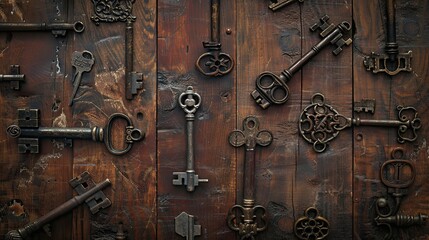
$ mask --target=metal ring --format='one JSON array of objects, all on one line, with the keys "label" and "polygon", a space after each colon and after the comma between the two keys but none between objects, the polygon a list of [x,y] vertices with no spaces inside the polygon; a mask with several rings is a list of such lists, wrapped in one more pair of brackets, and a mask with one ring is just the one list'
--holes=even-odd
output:
[{"label": "metal ring", "polygon": [[[127,122],[127,127],[132,127],[133,125],[131,120],[127,115],[120,113],[115,113],[110,116],[107,124],[105,128],[104,143],[109,152],[115,155],[122,155],[126,153],[130,150],[132,146],[132,142],[126,140],[126,142],[127,146],[123,149],[116,149],[112,146],[111,139],[111,130],[113,121],[120,118],[126,120]],[[142,136],[137,136],[133,137],[133,140],[136,139],[140,140],[143,136],[141,135]],[[140,132],[137,132],[137,134],[141,134],[141,130]]]},{"label": "metal ring", "polygon": [[79,33],[83,32],[85,28],[83,22],[79,21],[76,21],[73,25],[73,30],[78,33]]}]

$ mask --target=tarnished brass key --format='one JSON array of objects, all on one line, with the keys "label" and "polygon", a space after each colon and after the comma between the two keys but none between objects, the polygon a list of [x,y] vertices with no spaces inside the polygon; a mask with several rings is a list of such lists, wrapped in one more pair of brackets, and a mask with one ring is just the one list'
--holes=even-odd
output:
[{"label": "tarnished brass key", "polygon": [[242,239],[254,239],[254,237],[257,233],[266,229],[267,225],[265,217],[266,208],[260,205],[255,205],[255,191],[254,187],[255,177],[255,149],[257,145],[262,146],[268,146],[272,141],[272,134],[266,130],[259,130],[259,120],[254,116],[247,116],[243,122],[243,130],[234,130],[229,137],[229,143],[236,148],[245,145],[246,153],[244,163],[244,184],[243,205],[235,205],[229,210],[227,220],[228,225],[232,230],[237,231]]},{"label": "tarnished brass key", "polygon": [[397,106],[398,116],[398,120],[375,120],[355,118],[348,118],[340,114],[331,106],[325,103],[324,95],[317,93],[312,96],[311,104],[304,109],[300,115],[299,126],[300,133],[305,140],[313,145],[313,149],[317,152],[322,152],[326,150],[327,144],[337,136],[341,130],[353,126],[373,126],[394,127],[398,127],[398,137],[397,139],[399,143],[404,143],[405,141],[412,142],[417,139],[417,130],[421,128],[421,121],[415,108],[409,107]]},{"label": "tarnished brass key", "polygon": [[386,13],[387,17],[386,28],[386,33],[385,54],[379,54],[372,52],[370,56],[364,57],[364,65],[368,71],[372,71],[374,73],[384,72],[390,75],[395,75],[402,71],[410,72],[412,70],[411,66],[412,50],[405,53],[399,53],[398,46],[396,39],[396,32],[395,9],[395,0],[386,0]]},{"label": "tarnished brass key", "polygon": [[[29,151],[31,153],[39,153],[39,138],[53,138],[65,140],[68,145],[72,145],[71,139],[88,139],[100,142],[104,142],[106,147],[109,152],[115,155],[121,155],[127,153],[131,148],[133,143],[141,140],[144,136],[140,129],[134,128],[134,127],[130,118],[124,114],[120,113],[115,113],[110,116],[106,127],[80,128],[43,127],[39,127],[39,109],[18,109],[18,125],[11,125],[7,128],[7,132],[11,137],[18,138],[18,147],[19,153],[25,153]],[[111,137],[112,125],[115,120],[122,120],[126,120],[127,124],[125,131],[125,139],[126,147],[123,149],[115,149],[112,144]]]},{"label": "tarnished brass key", "polygon": [[95,61],[95,59],[92,53],[86,50],[81,52],[77,51],[73,52],[72,57],[72,66],[75,67],[76,71],[73,80],[73,90],[69,104],[69,106],[73,106],[73,101],[79,88],[82,77],[83,72],[90,72]]},{"label": "tarnished brass key", "polygon": [[229,54],[221,52],[220,31],[220,0],[211,0],[211,40],[208,42],[203,42],[203,45],[208,51],[204,53],[197,59],[196,64],[196,68],[203,74],[207,76],[222,76],[229,73],[232,69],[234,65],[234,61]]},{"label": "tarnished brass key", "polygon": [[24,74],[20,74],[20,66],[18,65],[11,65],[10,68],[10,74],[6,75],[7,74],[0,74],[0,82],[10,82],[11,86],[11,88],[15,90],[19,90],[20,88],[20,83],[25,81],[25,76]]},{"label": "tarnished brass key", "polygon": [[132,7],[135,1],[136,0],[130,0],[120,1],[110,0],[108,1],[93,1],[95,15],[90,18],[98,26],[100,22],[106,22],[110,23],[115,22],[126,22],[125,35],[125,91],[126,99],[131,100],[133,99],[134,95],[136,95],[138,90],[143,88],[143,73],[137,72],[133,70],[133,59],[134,54],[133,47],[134,38],[133,29],[133,24],[137,18],[132,15]]},{"label": "tarnished brass key", "polygon": [[96,214],[99,210],[110,206],[111,202],[102,191],[105,188],[111,185],[109,178],[100,183],[95,184],[88,172],[84,172],[79,176],[73,179],[69,182],[79,195],[76,196],[46,214],[33,222],[20,229],[11,231],[6,234],[5,239],[8,240],[31,239],[31,235],[35,232],[59,217],[69,212],[83,203],[86,202],[89,207],[92,214]]},{"label": "tarnished brass key", "polygon": [[303,0],[271,0],[271,4],[270,2],[269,7],[272,11],[275,11],[294,2],[299,1],[301,3],[305,1]]},{"label": "tarnished brass key", "polygon": [[329,17],[326,15],[321,18],[319,22],[313,25],[310,29],[312,31],[319,29],[322,31],[320,35],[323,39],[299,60],[287,69],[285,70],[278,76],[271,72],[264,72],[260,74],[256,80],[256,89],[251,94],[255,101],[264,109],[268,108],[272,104],[283,104],[289,99],[289,89],[287,85],[287,81],[291,80],[292,76],[304,66],[310,59],[318,54],[322,49],[330,44],[334,44],[337,48],[332,52],[337,56],[342,50],[342,46],[351,44],[352,40],[349,38],[345,40],[343,38],[343,34],[351,30],[351,25],[345,21],[337,26],[328,23]]},{"label": "tarnished brass key", "polygon": [[198,186],[200,182],[208,182],[208,179],[200,179],[198,175],[195,172],[194,168],[194,164],[193,133],[193,123],[195,119],[195,113],[199,107],[201,103],[201,98],[199,94],[194,91],[192,86],[188,86],[186,91],[181,94],[178,99],[179,104],[186,114],[185,116],[187,124],[186,132],[187,138],[187,156],[186,154],[187,162],[187,168],[186,172],[173,172],[173,176],[176,176],[177,178],[172,180],[174,185],[185,185],[188,192],[194,191],[196,186]]},{"label": "tarnished brass key", "polygon": [[51,31],[55,37],[61,36],[65,36],[67,32],[71,30],[77,33],[80,33],[84,31],[84,24],[79,21],[72,23],[10,23],[12,22],[6,23],[0,23],[0,31],[10,31],[14,32],[23,31]]}]

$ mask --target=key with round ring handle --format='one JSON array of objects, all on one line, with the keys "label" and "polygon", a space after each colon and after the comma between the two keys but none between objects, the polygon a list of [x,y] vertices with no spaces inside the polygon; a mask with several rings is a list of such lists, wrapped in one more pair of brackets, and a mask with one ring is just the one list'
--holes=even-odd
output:
[{"label": "key with round ring handle", "polygon": [[77,51],[73,52],[72,57],[72,65],[76,70],[73,80],[73,90],[69,104],[69,106],[73,106],[74,99],[79,88],[82,78],[82,74],[85,72],[90,72],[95,61],[95,59],[93,55],[90,51],[85,50],[83,51]]},{"label": "key with round ring handle", "polygon": [[323,38],[320,42],[312,47],[310,51],[306,53],[303,57],[287,69],[282,71],[278,77],[276,74],[267,71],[260,74],[256,80],[256,89],[251,94],[257,104],[264,109],[268,108],[270,105],[274,104],[278,105],[283,104],[289,99],[290,91],[287,82],[292,79],[293,75],[297,72],[311,59],[319,53],[322,49],[330,44],[335,45],[336,49],[333,51],[334,55],[340,54],[344,45],[349,45],[353,42],[350,38],[344,39],[343,34],[348,33],[351,29],[351,24],[345,21],[336,26],[328,23],[329,17],[326,15],[321,18],[319,22],[315,23],[310,29],[312,31],[321,30],[320,36]]},{"label": "key with round ring handle", "polygon": [[[39,109],[18,109],[18,125],[10,125],[7,129],[8,135],[14,138],[18,138],[18,147],[19,153],[24,153],[28,152],[33,153],[39,153],[39,138],[51,138],[64,140],[66,145],[72,146],[72,142],[71,139],[87,139],[99,142],[103,142],[110,153],[116,155],[122,155],[128,152],[131,148],[133,143],[142,140],[144,137],[144,133],[139,129],[134,127],[132,121],[127,115],[120,113],[115,113],[110,116],[105,127],[79,128],[44,127],[39,127]],[[113,146],[111,137],[112,128],[114,121],[121,121],[125,120],[127,124],[125,128],[125,147],[121,149],[118,149]]]}]

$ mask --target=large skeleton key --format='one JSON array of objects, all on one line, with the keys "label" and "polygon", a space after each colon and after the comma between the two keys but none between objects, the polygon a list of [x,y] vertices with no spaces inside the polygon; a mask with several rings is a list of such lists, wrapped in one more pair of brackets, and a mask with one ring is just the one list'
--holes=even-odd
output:
[{"label": "large skeleton key", "polygon": [[79,21],[72,23],[9,23],[0,23],[0,31],[11,31],[15,32],[20,31],[51,31],[55,37],[62,36],[62,37],[66,35],[67,31],[72,30],[77,33],[80,33],[84,31],[84,24]]},{"label": "large skeleton key", "polygon": [[399,143],[404,143],[405,141],[412,142],[417,139],[417,131],[421,126],[421,121],[415,108],[409,107],[397,106],[398,115],[398,120],[377,120],[354,118],[348,118],[340,114],[331,106],[325,103],[324,95],[317,93],[312,96],[311,104],[304,109],[300,115],[299,126],[300,133],[305,140],[313,145],[313,149],[319,153],[325,151],[327,147],[327,144],[337,136],[341,130],[353,126],[373,126],[396,127],[398,128],[398,137],[397,139]]},{"label": "large skeleton key", "polygon": [[86,51],[79,52],[77,51],[73,52],[72,57],[72,66],[75,67],[76,71],[73,81],[73,90],[69,104],[69,106],[73,106],[73,101],[76,95],[78,88],[79,88],[82,77],[82,73],[91,71],[93,65],[95,61],[95,58],[94,58],[92,53],[88,51],[84,50]]},{"label": "large skeleton key", "polygon": [[396,32],[395,9],[395,4],[394,0],[386,0],[386,12],[387,18],[386,29],[386,33],[385,54],[379,54],[372,52],[370,56],[364,57],[364,65],[368,71],[372,71],[374,73],[384,72],[390,75],[395,75],[402,71],[406,71],[410,72],[412,70],[411,66],[412,50],[405,53],[399,53],[398,47],[398,43],[396,41]]},{"label": "large skeleton key", "polygon": [[[18,125],[11,125],[7,128],[7,132],[11,137],[18,138],[18,147],[19,153],[25,153],[29,151],[31,153],[39,153],[39,147],[38,138],[49,138],[64,139],[68,145],[72,145],[71,139],[88,139],[100,142],[104,142],[106,147],[109,152],[115,155],[121,155],[127,153],[131,148],[133,143],[141,140],[144,136],[140,129],[134,128],[134,127],[130,118],[124,114],[120,113],[115,113],[110,116],[107,124],[104,128],[100,127],[86,128],[71,128],[49,127],[39,127],[39,109],[18,109]],[[114,148],[111,139],[111,134],[113,122],[120,119],[125,120],[127,124],[125,131],[125,139],[126,147],[119,149]]]},{"label": "large skeleton key", "polygon": [[125,35],[125,89],[126,99],[131,100],[135,94],[136,95],[138,90],[143,88],[143,74],[139,72],[135,72],[133,69],[133,53],[134,55],[133,46],[133,24],[137,18],[132,15],[132,6],[135,0],[126,0],[122,1],[112,0],[93,0],[95,15],[90,18],[92,19],[98,27],[100,22],[126,22]]},{"label": "large skeleton key", "polygon": [[208,179],[200,179],[198,175],[195,173],[194,166],[193,133],[193,123],[195,119],[195,113],[200,105],[201,103],[201,98],[199,94],[194,91],[192,86],[188,86],[186,91],[181,94],[178,99],[179,104],[186,114],[185,116],[187,124],[186,135],[187,133],[187,168],[186,172],[173,172],[173,176],[177,176],[177,178],[172,180],[174,185],[185,185],[188,192],[194,191],[196,186],[198,186],[200,182],[208,182]]},{"label": "large skeleton key", "polygon": [[322,31],[320,35],[323,39],[299,60],[287,69],[285,70],[278,76],[271,72],[264,72],[260,74],[256,80],[256,89],[251,94],[255,101],[264,109],[268,108],[272,104],[283,104],[289,99],[289,90],[287,83],[293,76],[300,69],[313,57],[317,55],[322,49],[330,44],[334,44],[337,48],[333,51],[334,55],[338,55],[342,50],[342,46],[351,44],[352,41],[349,37],[347,40],[343,39],[343,34],[347,32],[351,29],[351,25],[348,22],[344,21],[337,26],[328,23],[329,17],[326,15],[321,18],[319,22],[313,25],[310,29],[312,31],[319,29]]},{"label": "large skeleton key", "polygon": [[[269,7],[272,11],[275,11],[294,2],[298,1],[296,0],[271,0],[271,4],[270,2]],[[305,1],[303,0],[297,0],[301,3]]]},{"label": "large skeleton key", "polygon": [[245,146],[246,151],[244,165],[244,184],[243,205],[235,205],[229,210],[227,220],[228,226],[233,230],[238,232],[242,239],[254,239],[254,237],[257,233],[266,229],[267,225],[265,218],[266,208],[260,205],[255,205],[255,191],[254,187],[255,177],[255,149],[257,145],[262,146],[268,146],[272,141],[272,134],[266,130],[259,130],[259,120],[254,116],[247,116],[243,122],[243,130],[234,130],[229,137],[229,143],[235,147]]},{"label": "large skeleton key", "polygon": [[207,76],[222,76],[228,74],[232,69],[234,65],[234,61],[229,54],[221,52],[220,31],[220,0],[211,0],[211,41],[207,42],[203,42],[203,47],[209,50],[205,53],[204,53],[197,59],[196,64],[196,68],[203,74]]},{"label": "large skeleton key", "polygon": [[88,172],[84,172],[79,176],[73,179],[69,182],[79,195],[76,196],[59,206],[33,222],[20,229],[11,231],[6,234],[5,239],[8,240],[31,239],[31,235],[38,230],[59,217],[69,212],[83,203],[86,202],[89,207],[92,214],[96,214],[101,209],[107,208],[111,205],[111,201],[106,197],[102,190],[111,185],[109,178],[100,183],[95,184]]},{"label": "large skeleton key", "polygon": [[20,83],[25,81],[25,76],[24,74],[20,74],[20,66],[18,65],[11,65],[10,68],[10,74],[0,74],[0,82],[6,82],[6,81],[10,82],[12,90],[19,90],[20,88]]}]

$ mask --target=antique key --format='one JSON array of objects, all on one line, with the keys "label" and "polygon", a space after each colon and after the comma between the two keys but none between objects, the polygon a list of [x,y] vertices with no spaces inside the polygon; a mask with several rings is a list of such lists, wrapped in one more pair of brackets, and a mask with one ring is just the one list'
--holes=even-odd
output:
[{"label": "antique key", "polygon": [[234,61],[229,54],[221,52],[220,31],[220,0],[211,0],[211,40],[208,42],[203,42],[203,47],[207,49],[208,51],[200,56],[197,60],[195,65],[198,70],[203,74],[207,76],[222,76],[228,74],[232,69],[234,65]]},{"label": "antique key", "polygon": [[[18,147],[19,153],[27,153],[25,152],[35,153],[39,153],[39,147],[38,138],[49,138],[64,139],[67,144],[71,146],[72,144],[71,139],[90,139],[94,141],[104,142],[106,147],[109,152],[115,155],[122,155],[128,152],[131,148],[133,143],[141,140],[144,136],[140,129],[134,128],[131,120],[127,115],[120,113],[115,113],[110,116],[107,124],[104,128],[100,127],[86,128],[72,128],[50,127],[39,127],[39,109],[18,109],[18,125],[11,125],[7,128],[7,132],[11,137],[18,138]],[[126,147],[122,149],[117,149],[113,147],[111,139],[111,134],[113,122],[121,119],[125,120],[127,124],[125,131],[125,139]]]},{"label": "antique key", "polygon": [[412,70],[411,66],[412,50],[405,53],[399,53],[398,47],[398,43],[396,41],[396,32],[395,9],[395,4],[394,0],[386,0],[386,12],[387,18],[386,29],[386,33],[385,54],[379,54],[372,52],[370,56],[364,57],[364,65],[368,71],[372,71],[374,73],[384,72],[390,75],[395,75],[402,71],[406,71],[410,72]]},{"label": "antique key", "polygon": [[86,51],[79,52],[77,51],[73,52],[72,57],[72,66],[75,67],[76,71],[73,80],[73,92],[70,99],[69,106],[73,106],[73,101],[75,97],[81,81],[83,72],[90,72],[95,61],[95,59],[92,53],[88,51],[84,50]]},{"label": "antique key", "polygon": [[109,178],[100,183],[95,184],[88,172],[83,172],[81,175],[73,179],[69,182],[79,195],[75,196],[71,199],[49,212],[35,221],[18,230],[13,230],[8,232],[5,237],[6,240],[21,239],[29,239],[33,233],[59,217],[69,212],[83,203],[86,202],[89,207],[92,214],[96,214],[101,209],[107,208],[111,205],[111,201],[106,197],[102,190],[111,185]]},{"label": "antique key", "polygon": [[314,150],[319,153],[325,151],[327,147],[327,144],[337,136],[341,130],[353,126],[373,126],[396,127],[398,128],[398,137],[397,139],[399,143],[404,143],[405,141],[412,142],[417,139],[417,131],[421,126],[421,121],[415,108],[409,107],[397,106],[396,109],[398,112],[398,120],[374,120],[355,118],[348,118],[340,114],[331,106],[325,103],[325,98],[321,93],[317,93],[312,96],[311,104],[304,109],[300,115],[299,126],[300,133],[305,140],[313,145]]},{"label": "antique key", "polygon": [[185,213],[187,212],[183,212],[176,217],[175,218],[175,232],[181,236],[186,238],[188,240],[193,240],[195,236],[197,236],[201,235],[201,225],[196,225],[195,222],[195,217],[192,215]]},{"label": "antique key", "polygon": [[[272,2],[269,4],[269,8],[273,11],[275,11],[279,9],[292,3],[298,1],[296,0],[269,0]],[[301,3],[305,1],[303,0],[297,0]]]},{"label": "antique key", "polygon": [[0,31],[11,31],[15,32],[20,31],[51,31],[55,37],[61,36],[62,37],[66,35],[67,31],[72,30],[77,33],[80,33],[84,31],[84,26],[83,22],[77,21],[72,24],[70,23],[9,23],[0,23]]},{"label": "antique key", "polygon": [[315,207],[310,207],[305,210],[305,216],[301,217],[295,222],[294,227],[294,232],[296,236],[300,239],[305,240],[320,240],[324,239],[328,236],[329,232],[329,222],[324,217],[320,216],[319,212]]},{"label": "antique key", "polygon": [[234,130],[229,137],[229,142],[232,146],[237,147],[245,145],[244,177],[244,184],[243,205],[235,205],[229,210],[227,220],[228,225],[232,230],[240,232],[241,239],[254,239],[254,237],[257,233],[266,229],[267,225],[265,218],[266,208],[260,205],[255,205],[255,192],[254,188],[255,176],[255,149],[257,145],[262,146],[268,146],[272,141],[272,134],[266,130],[259,131],[259,120],[254,116],[247,116],[243,122],[243,130]]},{"label": "antique key", "polygon": [[289,89],[287,85],[287,81],[291,80],[292,76],[301,68],[313,57],[319,53],[322,49],[330,44],[335,44],[336,48],[333,52],[335,56],[341,52],[344,45],[350,45],[352,41],[349,37],[347,40],[343,39],[343,34],[347,32],[351,29],[350,23],[344,21],[337,26],[328,23],[329,17],[326,15],[321,18],[319,22],[313,25],[310,29],[312,31],[319,29],[322,31],[320,35],[323,39],[299,60],[278,76],[271,72],[264,72],[260,74],[256,80],[256,89],[251,94],[255,101],[264,109],[268,108],[272,104],[283,104],[289,99]]},{"label": "antique key", "polygon": [[15,90],[19,90],[20,88],[20,83],[25,81],[25,76],[24,74],[20,74],[20,66],[18,65],[11,65],[10,68],[10,74],[0,74],[0,82],[6,82],[6,81],[10,82],[11,86],[11,88]]},{"label": "antique key", "polygon": [[404,155],[403,149],[397,148],[392,151],[391,156],[393,158],[384,162],[380,169],[380,174],[381,182],[387,187],[389,192],[393,198],[393,202],[392,204],[388,197],[381,197],[376,200],[376,213],[377,215],[374,220],[378,226],[387,226],[388,232],[383,239],[391,239],[396,228],[425,224],[428,216],[424,214],[419,214],[415,216],[398,214],[402,198],[406,195],[407,188],[411,186],[415,180],[416,174],[414,163],[410,160],[402,159]]},{"label": "antique key", "polygon": [[137,72],[133,70],[133,53],[134,55],[133,46],[133,35],[133,24],[137,18],[132,15],[132,7],[135,0],[115,1],[117,0],[93,0],[95,16],[92,16],[91,19],[98,26],[100,22],[126,22],[125,35],[125,85],[126,99],[132,100],[134,95],[136,95],[138,90],[143,88],[143,73]]},{"label": "antique key", "polygon": [[201,103],[201,98],[199,94],[194,91],[192,86],[188,86],[186,91],[181,94],[178,99],[179,104],[186,114],[185,116],[187,124],[186,135],[187,133],[187,168],[186,172],[173,172],[173,176],[177,176],[177,178],[172,180],[174,185],[185,185],[188,192],[194,191],[196,186],[198,186],[200,182],[208,182],[208,179],[200,179],[198,175],[195,173],[194,166],[193,133],[193,123],[195,119],[195,113],[199,107]]}]

